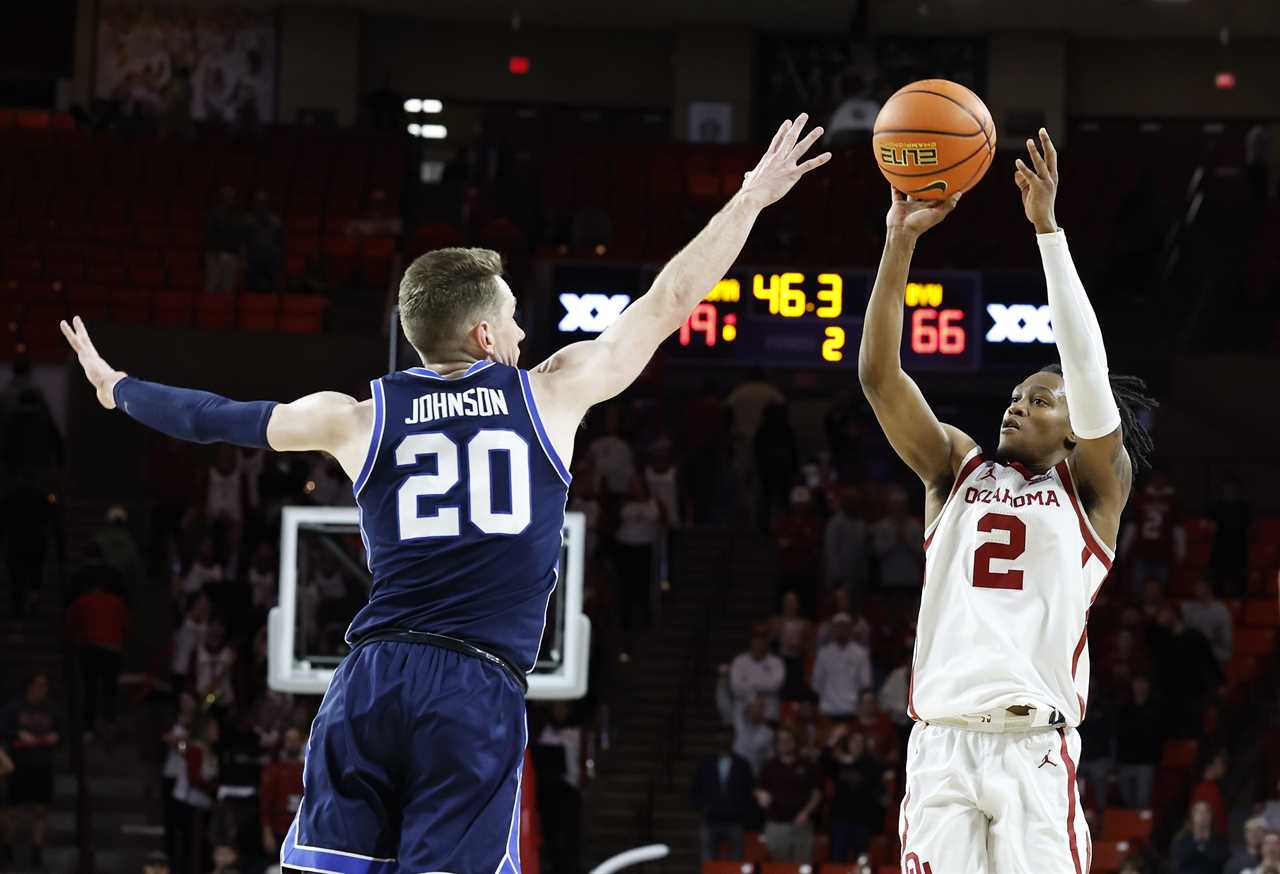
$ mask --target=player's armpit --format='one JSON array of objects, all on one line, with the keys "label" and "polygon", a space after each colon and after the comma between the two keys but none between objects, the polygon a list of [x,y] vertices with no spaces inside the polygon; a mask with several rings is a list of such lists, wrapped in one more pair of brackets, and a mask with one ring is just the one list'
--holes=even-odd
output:
[{"label": "player's armpit", "polygon": [[1101,537],[1113,548],[1117,545],[1121,514],[1130,494],[1133,476],[1131,460],[1123,442],[1122,428],[1118,428],[1111,433],[1097,439],[1079,439],[1070,458],[1070,467],[1091,522]]},{"label": "player's armpit", "polygon": [[373,420],[373,401],[361,402],[343,393],[324,391],[305,396],[290,403],[277,404],[267,425],[267,438],[271,448],[277,451],[322,451],[334,456],[353,480],[357,477],[364,461]]}]

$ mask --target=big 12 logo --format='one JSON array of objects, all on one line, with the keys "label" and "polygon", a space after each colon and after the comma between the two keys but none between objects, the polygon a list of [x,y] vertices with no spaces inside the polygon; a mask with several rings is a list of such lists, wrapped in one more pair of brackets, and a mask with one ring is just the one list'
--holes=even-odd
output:
[{"label": "big 12 logo", "polygon": [[916,853],[912,852],[906,855],[904,860],[905,874],[932,874],[931,865],[927,862],[922,863]]}]

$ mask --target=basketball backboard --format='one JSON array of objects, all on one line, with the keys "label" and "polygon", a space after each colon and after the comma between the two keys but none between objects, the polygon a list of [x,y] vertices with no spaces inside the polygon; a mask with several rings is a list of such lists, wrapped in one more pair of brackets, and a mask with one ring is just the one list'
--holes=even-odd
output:
[{"label": "basketball backboard", "polygon": [[[277,691],[306,694],[324,694],[336,667],[349,650],[342,636],[356,610],[366,601],[371,584],[355,507],[284,507],[282,511],[278,605],[270,611],[268,622],[268,684]],[[578,699],[586,694],[590,623],[583,612],[583,576],[585,521],[581,513],[566,513],[559,579],[547,611],[547,625],[538,661],[528,677],[530,700]]]}]

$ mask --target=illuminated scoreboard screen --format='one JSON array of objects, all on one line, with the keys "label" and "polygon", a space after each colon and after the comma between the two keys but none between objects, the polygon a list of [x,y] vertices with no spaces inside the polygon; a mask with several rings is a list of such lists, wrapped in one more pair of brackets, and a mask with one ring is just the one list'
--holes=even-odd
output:
[{"label": "illuminated scoreboard screen", "polygon": [[[804,270],[746,267],[733,269],[697,306],[686,322],[661,348],[670,361],[742,367],[756,366],[813,369],[856,369],[863,318],[874,278],[872,272],[830,269]],[[981,278],[977,273],[919,273],[904,289],[903,364],[907,369],[969,371],[981,366],[982,328]],[[656,269],[558,265],[553,278],[559,309],[557,346],[604,330],[656,277]]]}]

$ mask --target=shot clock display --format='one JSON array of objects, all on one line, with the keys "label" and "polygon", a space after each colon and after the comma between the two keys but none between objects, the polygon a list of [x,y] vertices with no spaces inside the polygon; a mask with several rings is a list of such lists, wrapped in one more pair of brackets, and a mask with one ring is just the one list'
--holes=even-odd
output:
[{"label": "shot clock display", "polygon": [[[856,369],[862,322],[875,274],[865,271],[833,269],[806,270],[745,267],[735,268],[715,286],[661,350],[673,361],[743,367],[753,366],[816,369]],[[981,283],[977,273],[931,273],[915,275],[904,290],[903,364],[906,368],[970,371],[981,364]],[[603,331],[602,319],[612,320],[623,293],[635,299],[649,286],[657,271],[641,269],[637,285],[601,282],[598,274],[592,287],[570,288],[575,275],[572,266],[554,276],[556,297],[560,301],[559,324],[586,324]],[[616,277],[622,281],[626,272],[620,270]]]}]

